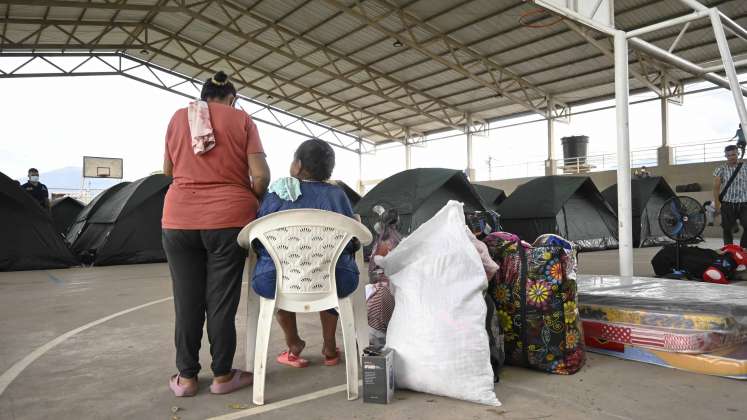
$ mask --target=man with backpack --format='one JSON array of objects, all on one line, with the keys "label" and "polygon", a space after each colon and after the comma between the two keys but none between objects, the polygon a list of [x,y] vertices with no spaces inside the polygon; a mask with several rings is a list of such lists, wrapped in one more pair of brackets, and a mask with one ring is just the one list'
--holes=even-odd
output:
[{"label": "man with backpack", "polygon": [[[725,246],[733,243],[733,234],[738,219],[744,228],[747,223],[747,171],[742,169],[743,163],[739,157],[739,148],[735,145],[730,145],[725,148],[726,163],[714,170],[714,205],[717,213],[721,213],[723,238]],[[740,247],[747,248],[747,229],[744,229],[740,242]]]}]

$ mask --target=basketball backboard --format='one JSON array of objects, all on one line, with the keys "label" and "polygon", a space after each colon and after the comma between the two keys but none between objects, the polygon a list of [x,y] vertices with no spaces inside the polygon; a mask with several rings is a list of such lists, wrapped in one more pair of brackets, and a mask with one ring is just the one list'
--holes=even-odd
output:
[{"label": "basketball backboard", "polygon": [[123,179],[123,159],[119,158],[93,157],[89,156],[83,156],[83,178],[106,178]]},{"label": "basketball backboard", "polygon": [[614,15],[614,0],[531,0],[536,4],[548,10],[551,10],[559,14],[581,23],[599,30],[604,33],[615,30]]}]

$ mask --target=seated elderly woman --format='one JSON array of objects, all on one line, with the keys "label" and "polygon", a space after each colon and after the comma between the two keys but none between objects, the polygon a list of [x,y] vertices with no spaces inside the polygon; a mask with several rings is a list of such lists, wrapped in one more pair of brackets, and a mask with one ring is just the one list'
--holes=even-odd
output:
[{"label": "seated elderly woman", "polygon": [[[258,218],[282,210],[309,208],[331,211],[353,218],[353,211],[349,200],[341,188],[326,182],[331,176],[335,163],[335,155],[331,146],[326,142],[314,139],[305,141],[296,150],[290,169],[291,177],[279,179],[272,184],[258,211]],[[308,360],[300,357],[306,343],[300,338],[297,327],[295,313],[279,310],[277,314],[277,319],[284,333],[287,347],[276,359],[279,363],[294,367],[301,368],[308,366]],[[359,272],[353,255],[361,245],[354,239],[345,249],[339,259],[336,268],[336,284],[338,297],[348,296],[357,289]],[[257,294],[266,298],[274,299],[276,287],[276,272],[274,264],[266,250],[261,245],[257,245],[258,255],[252,285]],[[334,309],[320,313],[322,328],[324,365],[331,366],[338,364],[340,360],[340,353],[335,341],[335,337],[338,315]]]}]

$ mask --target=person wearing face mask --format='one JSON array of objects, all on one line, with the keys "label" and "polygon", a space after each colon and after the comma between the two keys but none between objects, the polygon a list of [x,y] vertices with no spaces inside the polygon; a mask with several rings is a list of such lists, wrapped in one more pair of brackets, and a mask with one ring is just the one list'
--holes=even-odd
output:
[{"label": "person wearing face mask", "polygon": [[50,205],[48,188],[43,184],[39,182],[39,171],[35,168],[30,168],[28,171],[28,177],[29,181],[21,186],[21,188],[31,195],[43,208],[48,209]]}]

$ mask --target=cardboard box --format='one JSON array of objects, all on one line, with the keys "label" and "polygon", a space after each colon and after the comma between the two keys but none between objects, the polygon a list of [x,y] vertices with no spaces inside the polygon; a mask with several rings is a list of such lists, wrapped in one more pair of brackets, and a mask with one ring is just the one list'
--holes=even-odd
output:
[{"label": "cardboard box", "polygon": [[363,370],[363,401],[369,403],[374,403],[387,404],[391,402],[394,390],[394,374],[393,370],[394,362],[394,351],[391,349],[385,349],[374,347],[369,347],[364,350],[362,362]]}]

